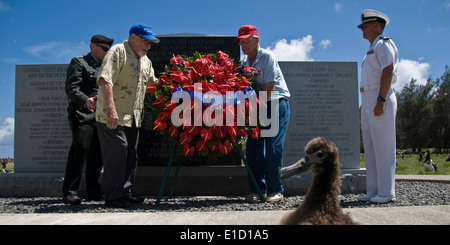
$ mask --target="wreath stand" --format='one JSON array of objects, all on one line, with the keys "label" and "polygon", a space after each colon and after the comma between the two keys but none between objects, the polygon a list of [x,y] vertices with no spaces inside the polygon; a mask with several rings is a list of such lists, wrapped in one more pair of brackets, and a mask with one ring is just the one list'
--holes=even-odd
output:
[{"label": "wreath stand", "polygon": [[[172,151],[167,164],[159,192],[157,198],[155,207],[159,207],[160,202],[166,185],[167,181],[172,165],[175,154],[177,149],[178,143],[176,142],[173,146]],[[246,159],[242,151],[241,147],[237,147],[239,151],[242,160],[247,169],[247,172],[250,178],[252,183],[257,191],[258,196],[259,195],[261,202],[265,202],[265,199],[257,184],[253,174],[250,168],[247,163]],[[170,199],[173,195],[173,193],[181,164],[180,161],[177,165],[177,166],[173,180],[169,197]]]}]

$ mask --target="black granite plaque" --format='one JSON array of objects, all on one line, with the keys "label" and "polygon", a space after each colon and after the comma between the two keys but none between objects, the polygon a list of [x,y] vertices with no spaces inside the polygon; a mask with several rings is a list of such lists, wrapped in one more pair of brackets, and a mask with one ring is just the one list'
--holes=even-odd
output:
[{"label": "black granite plaque", "polygon": [[151,60],[157,76],[164,71],[166,65],[169,65],[169,61],[174,55],[189,56],[193,56],[194,52],[199,52],[203,54],[214,53],[221,51],[228,54],[232,58],[238,61],[240,60],[240,47],[234,42],[237,36],[225,36],[201,34],[194,34],[187,33],[183,34],[160,35],[156,37],[160,40],[160,44],[153,44],[147,55]]},{"label": "black granite plaque", "polygon": [[[199,52],[203,54],[215,53],[221,51],[227,54],[238,62],[240,59],[240,46],[235,43],[236,36],[225,36],[201,34],[193,34],[185,33],[183,34],[159,35],[160,43],[153,45],[147,54],[151,61],[157,77],[165,70],[165,66],[169,64],[170,60],[174,55],[193,56],[194,52]],[[153,130],[153,123],[156,118],[152,111],[151,107],[153,99],[150,95],[146,95],[144,109],[144,116],[140,136],[138,149],[139,161],[139,165],[154,166],[165,166],[171,154],[174,142],[164,138],[159,132]],[[217,158],[212,159],[207,157],[203,157],[196,154],[188,157],[184,157],[179,145],[178,149],[174,162],[192,166],[199,165],[241,165],[239,153],[236,151],[232,152],[227,155],[221,155]]]}]

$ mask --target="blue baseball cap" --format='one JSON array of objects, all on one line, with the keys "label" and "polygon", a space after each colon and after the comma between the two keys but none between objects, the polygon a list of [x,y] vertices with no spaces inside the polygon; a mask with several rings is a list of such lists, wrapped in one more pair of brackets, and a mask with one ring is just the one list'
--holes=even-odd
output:
[{"label": "blue baseball cap", "polygon": [[156,38],[153,34],[152,28],[141,24],[136,25],[132,26],[129,32],[130,36],[132,35],[130,34],[140,35],[144,36],[143,37],[152,41],[155,43],[159,43],[160,41],[160,40]]}]

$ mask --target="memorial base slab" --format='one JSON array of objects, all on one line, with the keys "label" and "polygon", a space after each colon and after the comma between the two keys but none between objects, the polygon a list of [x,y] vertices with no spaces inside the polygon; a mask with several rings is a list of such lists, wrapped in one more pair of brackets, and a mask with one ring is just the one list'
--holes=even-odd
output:
[{"label": "memorial base slab", "polygon": [[[217,195],[228,196],[243,196],[249,194],[250,190],[246,168],[243,166],[199,166],[191,167],[181,167],[174,191],[174,196],[213,196]],[[9,174],[0,174],[0,187],[1,185],[0,197],[61,197],[64,173],[11,173]],[[153,167],[139,166],[138,168],[135,185],[132,190],[134,195],[143,196],[157,196],[164,173],[165,167]],[[342,194],[356,194],[365,192],[365,169],[341,169],[342,190]],[[286,196],[293,195],[304,195],[309,188],[313,175],[309,173],[301,174],[283,182]],[[173,169],[170,173],[167,185],[164,191],[164,196],[169,195],[175,169]],[[79,191],[80,196],[84,196],[85,192],[85,185],[83,176]]]}]

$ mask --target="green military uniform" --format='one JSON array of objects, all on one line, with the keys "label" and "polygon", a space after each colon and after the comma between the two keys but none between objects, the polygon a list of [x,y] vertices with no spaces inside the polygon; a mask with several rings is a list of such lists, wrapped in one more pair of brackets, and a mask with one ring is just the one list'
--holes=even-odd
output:
[{"label": "green military uniform", "polygon": [[72,131],[73,139],[69,152],[67,160],[65,176],[63,186],[63,196],[66,197],[70,194],[77,195],[78,188],[81,180],[83,165],[86,165],[86,193],[88,198],[100,195],[100,187],[98,180],[102,167],[101,155],[100,148],[95,125],[95,112],[90,112],[85,106],[87,100],[91,97],[96,96],[99,88],[96,83],[98,71],[102,63],[95,59],[90,53],[86,55],[73,58],[68,68],[67,73],[65,90],[69,99],[68,114],[70,126]]}]

